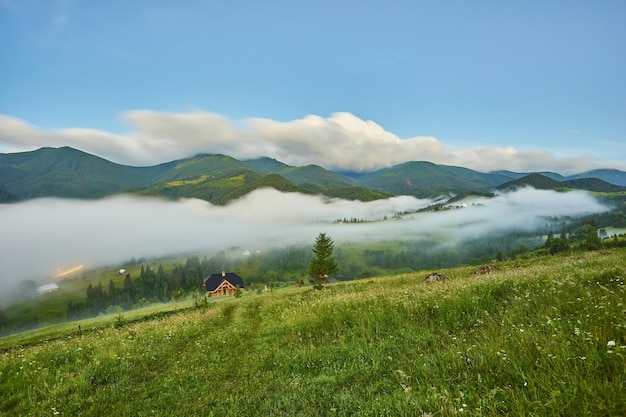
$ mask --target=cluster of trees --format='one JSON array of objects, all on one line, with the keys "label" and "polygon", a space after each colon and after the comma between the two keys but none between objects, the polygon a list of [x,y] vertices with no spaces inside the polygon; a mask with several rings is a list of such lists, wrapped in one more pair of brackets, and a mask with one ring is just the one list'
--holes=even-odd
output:
[{"label": "cluster of trees", "polygon": [[90,283],[86,291],[86,300],[79,302],[68,301],[67,312],[68,318],[79,318],[106,312],[111,312],[118,308],[126,310],[138,305],[154,302],[165,302],[174,298],[178,298],[187,293],[201,294],[203,278],[214,272],[223,270],[228,264],[230,260],[221,252],[214,256],[201,260],[196,256],[189,257],[184,264],[176,264],[171,271],[166,272],[160,263],[155,270],[148,265],[142,264],[139,279],[133,279],[130,273],[126,274],[122,286],[117,286],[112,278],[106,287],[100,282],[95,286]]},{"label": "cluster of trees", "polygon": [[595,219],[591,219],[585,223],[575,228],[569,235],[565,227],[562,228],[559,237],[555,237],[554,233],[550,231],[545,242],[544,247],[552,254],[554,254],[568,250],[571,248],[577,248],[585,250],[598,250],[605,246],[619,246],[623,245],[616,234],[612,240],[604,241],[600,236],[607,237],[605,229],[598,229]]}]

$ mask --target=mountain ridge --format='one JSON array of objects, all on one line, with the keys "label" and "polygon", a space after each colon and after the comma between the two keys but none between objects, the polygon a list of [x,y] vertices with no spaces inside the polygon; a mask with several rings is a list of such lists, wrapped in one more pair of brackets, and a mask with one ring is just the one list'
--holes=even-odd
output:
[{"label": "mountain ridge", "polygon": [[270,187],[283,191],[290,191],[356,200],[367,201],[398,195],[409,195],[422,198],[458,195],[470,191],[488,193],[494,190],[526,185],[555,190],[580,189],[602,192],[618,192],[626,190],[626,172],[612,169],[602,169],[584,172],[566,177],[553,172],[531,173],[519,173],[503,170],[485,173],[462,167],[441,165],[425,161],[411,161],[367,173],[344,173],[331,171],[317,165],[291,166],[270,157],[242,160],[220,154],[201,154],[152,166],[140,167],[117,164],[108,160],[70,147],[51,148],[47,147],[27,152],[0,154],[0,203],[5,203],[42,197],[55,197],[93,199],[121,193],[156,196],[172,199],[183,198],[200,198],[216,204],[225,204],[258,188]]}]

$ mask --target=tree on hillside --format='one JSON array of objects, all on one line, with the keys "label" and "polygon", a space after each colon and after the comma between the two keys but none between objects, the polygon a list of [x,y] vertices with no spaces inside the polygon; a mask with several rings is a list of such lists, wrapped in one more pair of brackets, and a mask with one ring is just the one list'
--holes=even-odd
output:
[{"label": "tree on hillside", "polygon": [[309,275],[314,279],[318,288],[322,288],[323,284],[335,273],[338,271],[338,265],[334,257],[332,256],[334,247],[333,239],[327,234],[322,232],[317,237],[313,249],[314,257],[311,259],[308,270]]},{"label": "tree on hillside", "polygon": [[601,249],[602,245],[602,242],[596,230],[591,230],[593,231],[589,231],[586,239],[583,246],[588,250],[597,250]]}]

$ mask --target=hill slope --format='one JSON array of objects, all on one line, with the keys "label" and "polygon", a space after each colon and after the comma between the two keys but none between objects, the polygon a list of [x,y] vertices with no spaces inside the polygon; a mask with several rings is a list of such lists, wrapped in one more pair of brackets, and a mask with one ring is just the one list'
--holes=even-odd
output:
[{"label": "hill slope", "polygon": [[456,193],[469,190],[485,191],[492,187],[508,180],[508,178],[498,175],[482,173],[465,168],[439,165],[423,162],[410,162],[358,176],[358,181],[360,185],[365,187],[396,194],[413,195],[420,197],[437,196],[444,193]]},{"label": "hill slope", "polygon": [[597,192],[621,192],[626,191],[626,187],[612,184],[600,179],[596,178],[580,178],[578,179],[572,179],[563,181],[563,184],[572,188],[585,190]]},{"label": "hill slope", "polygon": [[120,192],[130,187],[141,185],[144,181],[144,169],[119,165],[98,157],[68,147],[58,148],[42,148],[36,151],[10,154],[0,154],[0,188],[22,199],[50,196],[84,198],[96,198]]},{"label": "hill slope", "polygon": [[[242,162],[227,155],[201,155],[148,167],[135,167],[120,165],[75,149],[65,148],[42,148],[35,151],[0,155],[0,203],[50,196],[76,198],[98,198],[119,193],[132,193],[170,198],[194,197],[221,204],[246,190],[251,191],[255,187],[249,185],[270,174],[276,174],[301,190],[329,196],[367,201],[395,195],[410,195],[420,197],[438,197],[444,195],[457,195],[469,192],[484,194],[491,192],[495,187],[507,183],[506,187],[523,184],[559,189],[576,188],[610,192],[621,190],[593,180],[579,181],[577,175],[567,179],[577,181],[565,183],[565,178],[556,173],[545,173],[542,177],[563,182],[550,184],[538,177],[522,178],[523,174],[506,171],[483,173],[460,167],[438,165],[427,162],[409,162],[368,173],[335,173],[314,164],[296,168],[267,157]],[[626,182],[626,173],[614,170],[595,170],[584,178],[599,176],[610,179],[616,183]]]},{"label": "hill slope", "polygon": [[321,291],[300,287],[262,294],[247,293],[240,299],[225,299],[169,317],[147,317],[146,321],[130,323],[111,317],[112,324],[38,345],[10,350],[0,356],[0,378],[3,388],[0,410],[8,415],[133,415],[186,416],[190,415],[363,416],[398,415],[596,415],[619,416],[626,415],[626,323],[622,310],[625,291],[623,264],[626,254],[623,249],[574,257],[547,257],[535,261],[500,264],[498,269],[486,275],[475,275],[472,268],[446,269],[447,281],[427,283],[422,273],[332,285]]},{"label": "hill slope", "polygon": [[597,192],[617,193],[626,191],[626,187],[622,187],[608,183],[597,178],[583,178],[559,181],[538,173],[534,173],[507,182],[497,187],[497,189],[502,191],[511,190],[525,186],[529,186],[538,189],[546,190],[565,191],[571,189],[576,189]]},{"label": "hill slope", "polygon": [[553,179],[538,173],[533,173],[514,180],[512,180],[498,186],[497,189],[502,191],[506,191],[528,186],[541,190],[555,190],[562,191],[566,190],[568,186],[559,181]]},{"label": "hill slope", "polygon": [[626,172],[613,169],[599,169],[585,172],[567,177],[567,179],[593,178],[597,178],[607,182],[614,185],[622,186],[626,187]]}]

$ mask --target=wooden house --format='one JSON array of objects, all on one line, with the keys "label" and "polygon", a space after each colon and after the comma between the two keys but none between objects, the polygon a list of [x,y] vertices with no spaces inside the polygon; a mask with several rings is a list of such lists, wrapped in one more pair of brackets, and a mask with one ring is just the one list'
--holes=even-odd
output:
[{"label": "wooden house", "polygon": [[238,287],[243,290],[244,286],[243,279],[235,273],[229,273],[223,272],[221,273],[213,274],[203,279],[203,285],[205,288],[207,297],[208,296],[234,295]]}]

